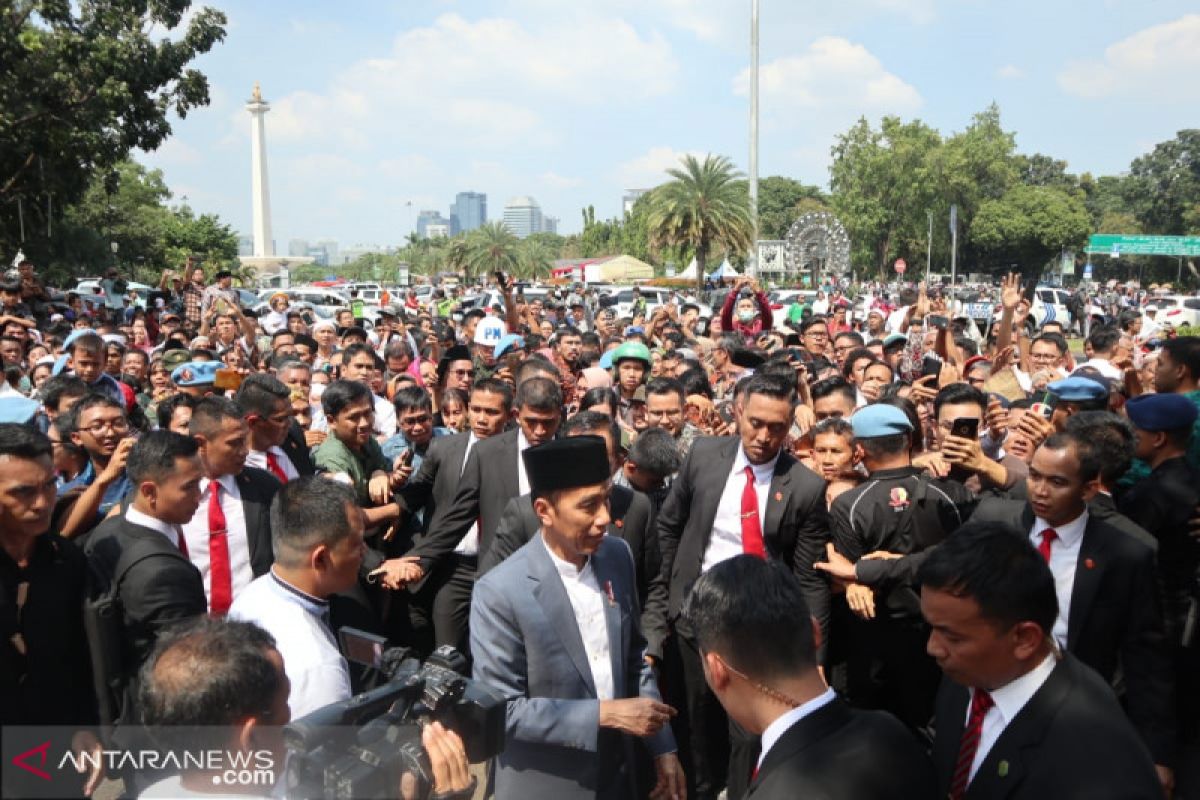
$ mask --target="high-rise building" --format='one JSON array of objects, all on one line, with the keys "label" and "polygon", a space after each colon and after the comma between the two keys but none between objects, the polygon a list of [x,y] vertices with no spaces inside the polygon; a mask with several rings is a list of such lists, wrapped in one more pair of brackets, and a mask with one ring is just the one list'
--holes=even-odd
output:
[{"label": "high-rise building", "polygon": [[304,256],[308,255],[309,247],[308,241],[303,239],[294,238],[289,240],[288,247],[288,255],[294,257]]},{"label": "high-rise building", "polygon": [[327,267],[331,265],[331,261],[327,250],[318,244],[308,247],[305,253],[299,254],[308,256],[312,258],[314,263],[320,266]]},{"label": "high-rise building", "polygon": [[339,245],[336,240],[324,239],[315,242],[315,246],[323,249],[326,257],[326,266],[331,265],[335,265],[341,263],[338,258],[339,250]]},{"label": "high-rise building", "polygon": [[416,232],[419,238],[428,238],[427,226],[431,224],[444,225],[449,226],[449,220],[443,217],[439,211],[427,209],[419,212],[416,223]]},{"label": "high-rise building", "polygon": [[430,239],[439,238],[448,238],[451,234],[451,225],[447,222],[439,222],[441,223],[429,222],[425,228],[425,236]]},{"label": "high-rise building", "polygon": [[254,240],[252,236],[244,235],[239,235],[238,240],[238,256],[250,256],[254,255]]},{"label": "high-rise building", "polygon": [[459,192],[450,210],[450,225],[451,235],[473,230],[483,225],[487,220],[487,194],[471,191],[469,192]]},{"label": "high-rise building", "polygon": [[630,214],[637,200],[647,193],[650,189],[627,189],[622,198],[622,206],[624,215]]},{"label": "high-rise building", "polygon": [[544,231],[544,219],[539,205],[534,199],[528,196],[519,196],[511,199],[504,208],[503,223],[518,238],[525,238],[531,234]]},{"label": "high-rise building", "polygon": [[559,218],[551,216],[543,216],[543,223],[541,232],[552,233],[557,234],[559,222]]}]

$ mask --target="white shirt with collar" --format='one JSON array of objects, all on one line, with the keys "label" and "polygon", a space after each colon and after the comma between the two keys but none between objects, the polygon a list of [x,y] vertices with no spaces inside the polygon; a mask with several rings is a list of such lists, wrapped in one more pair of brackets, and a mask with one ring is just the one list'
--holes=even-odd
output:
[{"label": "white shirt with collar", "polygon": [[398,429],[397,417],[394,405],[385,398],[372,394],[375,414],[374,431],[379,437],[388,438],[395,435]]},{"label": "white shirt with collar", "polygon": [[525,437],[522,429],[518,426],[518,454],[517,465],[518,471],[519,493],[521,495],[529,494],[531,490],[527,477],[522,453],[531,446]]},{"label": "white shirt with collar", "polygon": [[[764,523],[771,482],[779,455],[761,465],[750,464],[740,443],[731,469],[727,477],[714,520],[711,536],[702,561],[702,572],[706,572],[714,565],[743,553],[741,507],[742,497],[746,483],[744,471],[747,466],[752,466],[760,524]],[[762,529],[765,540],[765,524]]]},{"label": "white shirt with collar", "polygon": [[289,482],[298,479],[300,475],[290,458],[280,446],[274,446],[265,451],[250,450],[246,460],[246,465],[270,472],[267,456],[267,452],[273,454]]},{"label": "white shirt with collar", "polygon": [[591,558],[580,571],[573,564],[558,557],[546,543],[543,534],[542,544],[546,549],[567,593],[588,660],[597,694],[599,700],[609,700],[614,698],[614,682],[607,625],[604,606],[607,601],[594,572]]},{"label": "white shirt with collar", "polygon": [[1076,367],[1076,371],[1082,368],[1094,368],[1104,377],[1115,380],[1122,380],[1124,376],[1123,370],[1115,366],[1106,358],[1095,357]]},{"label": "white shirt with collar", "polygon": [[769,751],[786,732],[804,717],[811,715],[837,698],[836,692],[831,688],[827,688],[825,692],[803,704],[786,712],[774,720],[763,732],[760,737],[761,743],[760,755],[756,765],[756,769],[760,768]]},{"label": "white shirt with collar", "polygon": [[329,625],[329,602],[310,595],[278,577],[273,567],[268,573],[257,578],[242,592],[236,595],[229,612],[230,618],[257,623],[276,639],[276,646],[283,658],[286,672],[291,685],[288,702],[293,720],[329,704],[349,698],[351,694],[347,663],[341,654]]},{"label": "white shirt with collar", "polygon": [[[240,493],[234,475],[225,475],[217,479],[221,487],[220,503],[226,522],[232,596],[234,600],[254,579],[250,559],[247,527]],[[201,501],[191,520],[182,526],[190,560],[200,570],[207,598],[211,605],[211,571],[208,514],[212,481],[204,477],[201,481]]]},{"label": "white shirt with collar", "polygon": [[1051,545],[1049,566],[1054,578],[1059,607],[1058,616],[1053,627],[1052,636],[1064,651],[1067,646],[1068,628],[1071,600],[1081,544],[1087,526],[1089,515],[1085,507],[1084,512],[1074,520],[1061,526],[1052,526],[1042,518],[1037,518],[1029,533],[1029,539],[1036,549],[1042,542],[1041,532],[1048,528],[1053,528],[1057,535]]},{"label": "white shirt with collar", "polygon": [[[968,782],[973,778],[982,763],[1003,732],[1047,680],[1057,664],[1057,659],[1053,651],[1034,669],[1000,688],[989,692],[994,704],[987,712],[984,717],[977,749],[969,773]],[[968,721],[970,716],[970,702],[968,702],[967,715]]]},{"label": "white shirt with collar", "polygon": [[128,522],[134,524],[157,531],[167,538],[174,547],[179,548],[179,538],[181,534],[178,527],[143,513],[131,504],[126,508],[125,517]]},{"label": "white shirt with collar", "polygon": [[[454,550],[456,554],[472,556],[478,554],[478,542],[479,534],[477,520],[471,526]],[[468,440],[460,470],[460,478],[465,469],[467,460],[473,448],[480,440],[473,431],[468,434]]]}]

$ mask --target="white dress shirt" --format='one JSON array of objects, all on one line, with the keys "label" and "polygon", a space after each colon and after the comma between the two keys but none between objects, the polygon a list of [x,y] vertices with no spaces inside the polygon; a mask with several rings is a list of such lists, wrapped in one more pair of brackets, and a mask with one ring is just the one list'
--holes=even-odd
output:
[{"label": "white dress shirt", "polygon": [[328,601],[309,595],[278,577],[273,570],[256,579],[241,593],[236,595],[229,612],[230,618],[257,623],[276,639],[276,648],[283,657],[285,668],[290,684],[288,702],[293,720],[329,704],[349,698],[351,694],[347,663],[339,651],[328,621]]},{"label": "white dress shirt", "polygon": [[526,473],[523,457],[521,455],[530,445],[524,435],[523,430],[518,427],[518,457],[517,462],[519,485],[519,494],[524,495],[529,494],[531,490]]},{"label": "white dress shirt", "polygon": [[[476,520],[453,551],[459,555],[478,555],[478,541],[479,537],[478,522]],[[467,460],[475,444],[481,440],[472,432],[468,433],[469,438],[460,469],[460,478],[465,469]]]},{"label": "white dress shirt", "polygon": [[1061,649],[1066,650],[1071,599],[1081,543],[1090,515],[1086,510],[1073,521],[1058,527],[1052,526],[1040,517],[1036,519],[1028,537],[1035,548],[1041,546],[1043,530],[1053,527],[1057,535],[1051,545],[1049,567],[1054,579],[1059,608],[1052,635]]},{"label": "white dress shirt", "polygon": [[802,719],[822,708],[837,698],[836,692],[831,688],[827,688],[825,692],[803,704],[786,712],[774,720],[761,734],[761,747],[756,769],[760,767],[768,753],[778,740],[794,725]]},{"label": "white dress shirt", "polygon": [[[994,705],[985,713],[975,756],[969,772],[968,783],[973,778],[989,752],[1005,729],[1041,687],[1055,668],[1057,660],[1052,652],[1037,667],[1006,685],[990,692]],[[967,715],[968,721],[970,716],[970,702],[968,702]]]},{"label": "white dress shirt", "polygon": [[[718,505],[711,535],[702,563],[702,572],[706,572],[714,565],[743,553],[741,507],[742,497],[746,483],[744,471],[746,466],[752,466],[760,524],[764,523],[770,487],[778,456],[761,465],[750,465],[740,444]],[[764,539],[767,530],[763,524]]]},{"label": "white dress shirt", "polygon": [[1087,367],[1096,369],[1103,377],[1115,380],[1122,380],[1124,376],[1123,370],[1113,365],[1108,359],[1102,358],[1093,358],[1084,363],[1077,365],[1076,370]]},{"label": "white dress shirt", "polygon": [[589,559],[581,571],[575,565],[560,558],[552,551],[543,538],[543,542],[568,595],[590,667],[598,699],[609,700],[614,698],[614,683],[607,624],[603,604],[608,601],[601,589]]},{"label": "white dress shirt", "polygon": [[376,435],[385,438],[389,438],[397,434],[398,426],[395,406],[385,398],[373,394],[375,418],[374,423],[374,431]]},{"label": "white dress shirt", "polygon": [[131,504],[126,508],[125,517],[128,522],[157,531],[167,538],[174,547],[179,548],[180,532],[178,526],[170,524],[141,512]]},{"label": "white dress shirt", "polygon": [[[226,522],[232,596],[234,600],[254,579],[250,561],[247,527],[240,495],[234,475],[225,475],[217,479],[221,487],[220,503]],[[201,481],[201,501],[191,520],[182,526],[189,558],[201,573],[207,598],[211,601],[211,574],[208,514],[212,482],[204,477]]]},{"label": "white dress shirt", "polygon": [[299,478],[300,475],[291,460],[283,449],[277,446],[273,446],[266,451],[250,450],[246,460],[246,465],[270,472],[267,456],[267,452],[273,454],[289,482]]}]

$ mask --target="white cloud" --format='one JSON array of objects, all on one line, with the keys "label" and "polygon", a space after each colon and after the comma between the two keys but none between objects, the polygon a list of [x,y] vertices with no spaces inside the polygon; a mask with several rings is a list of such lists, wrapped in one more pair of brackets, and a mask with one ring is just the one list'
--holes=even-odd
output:
[{"label": "white cloud", "polygon": [[1190,14],[1173,21],[1144,29],[1106,48],[1102,59],[1070,62],[1058,75],[1059,86],[1067,93],[1086,98],[1097,98],[1135,94],[1141,98],[1173,98],[1177,100],[1200,98],[1200,84],[1194,79],[1200,68],[1200,14]]},{"label": "white cloud", "polygon": [[[851,110],[854,114],[903,113],[919,110],[923,100],[915,88],[884,68],[881,62],[863,46],[839,37],[821,37],[800,55],[780,58],[760,66],[760,92],[766,116],[789,118],[798,110],[807,121],[812,111]],[[734,91],[742,96],[748,94],[749,70],[745,69],[734,79]]]},{"label": "white cloud", "polygon": [[165,167],[194,164],[198,163],[201,159],[200,151],[177,137],[169,137],[156,150],[146,154],[141,160],[155,167]]},{"label": "white cloud", "polygon": [[1019,67],[1012,64],[1008,64],[999,68],[996,73],[998,78],[1010,80],[1024,78],[1025,72]]},{"label": "white cloud", "polygon": [[707,153],[696,151],[680,151],[668,146],[656,146],[644,153],[620,164],[616,167],[615,174],[621,186],[627,189],[651,188],[671,179],[666,173],[667,169],[679,167],[684,156],[690,154],[702,160]]}]

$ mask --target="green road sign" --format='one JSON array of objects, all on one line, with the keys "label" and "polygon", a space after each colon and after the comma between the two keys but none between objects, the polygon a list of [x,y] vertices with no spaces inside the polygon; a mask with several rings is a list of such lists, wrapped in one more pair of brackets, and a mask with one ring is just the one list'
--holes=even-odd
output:
[{"label": "green road sign", "polygon": [[1095,234],[1090,236],[1087,252],[1114,256],[1131,255],[1200,256],[1200,237],[1192,236],[1131,235]]}]

